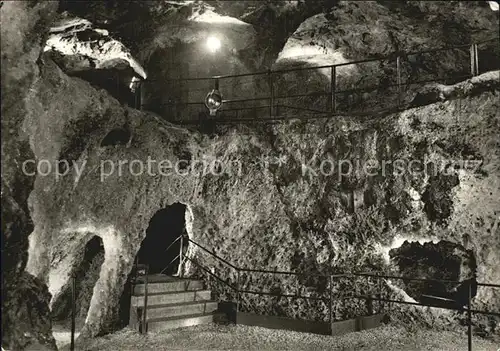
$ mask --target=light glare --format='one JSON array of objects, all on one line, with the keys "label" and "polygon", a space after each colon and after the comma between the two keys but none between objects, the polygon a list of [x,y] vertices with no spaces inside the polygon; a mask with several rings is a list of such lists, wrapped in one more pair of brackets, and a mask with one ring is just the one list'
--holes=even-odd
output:
[{"label": "light glare", "polygon": [[221,46],[221,42],[217,37],[211,36],[207,39],[207,48],[213,53],[219,50]]},{"label": "light glare", "polygon": [[500,7],[498,2],[496,1],[488,1],[489,5],[491,9],[491,10],[495,11],[499,11],[499,7]]}]

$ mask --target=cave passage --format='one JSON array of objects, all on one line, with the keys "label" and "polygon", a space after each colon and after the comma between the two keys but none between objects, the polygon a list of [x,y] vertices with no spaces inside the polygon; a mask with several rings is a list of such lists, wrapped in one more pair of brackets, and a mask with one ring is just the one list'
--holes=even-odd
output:
[{"label": "cave passage", "polygon": [[[137,256],[138,263],[149,265],[149,274],[158,274],[179,254],[180,246],[180,240],[167,249],[172,243],[185,232],[185,217],[186,205],[179,203],[175,203],[167,207],[156,212],[150,221],[146,232],[146,236],[142,243]],[[176,274],[179,266],[179,261],[177,258],[163,273],[169,275]],[[184,242],[184,249],[188,243]]]},{"label": "cave passage", "polygon": [[475,296],[477,288],[475,279],[476,275],[476,261],[472,251],[466,249],[461,245],[444,240],[437,243],[428,242],[423,244],[405,241],[401,247],[390,250],[389,254],[392,260],[397,266],[402,276],[407,276],[422,279],[448,280],[459,281],[459,283],[441,282],[404,281],[404,290],[409,296],[422,303],[438,307],[461,308],[467,304],[469,284],[471,284],[473,298]]},{"label": "cave passage", "polygon": [[[94,287],[99,277],[102,264],[104,261],[104,249],[102,240],[99,236],[95,236],[87,242],[84,251],[83,258],[80,264],[74,268],[76,291],[75,307],[76,309],[76,326],[78,330],[84,325],[90,305]],[[64,288],[62,293],[52,306],[52,314],[54,323],[68,330],[70,329],[71,321],[71,309],[72,295],[71,278]]]}]

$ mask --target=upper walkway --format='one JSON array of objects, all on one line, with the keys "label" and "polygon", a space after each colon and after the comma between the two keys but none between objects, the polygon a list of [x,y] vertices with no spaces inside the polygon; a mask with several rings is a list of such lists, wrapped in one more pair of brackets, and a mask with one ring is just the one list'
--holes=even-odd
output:
[{"label": "upper walkway", "polygon": [[[160,80],[150,79],[138,82],[136,107],[158,113],[168,121],[181,124],[197,124],[208,119],[221,123],[242,123],[293,119],[323,118],[337,115],[374,114],[406,108],[418,90],[428,83],[454,84],[485,72],[500,68],[500,45],[499,38],[477,43],[412,52],[397,52],[385,57],[322,66],[289,68],[251,73],[167,80],[169,90],[176,93],[161,92],[161,98],[148,98],[145,93]],[[209,116],[204,101],[206,95],[217,86],[222,95],[223,103],[216,116]]]}]

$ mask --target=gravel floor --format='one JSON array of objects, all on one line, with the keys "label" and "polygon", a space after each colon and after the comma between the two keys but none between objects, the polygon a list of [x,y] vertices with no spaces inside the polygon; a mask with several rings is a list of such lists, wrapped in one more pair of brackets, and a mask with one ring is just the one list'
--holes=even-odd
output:
[{"label": "gravel floor", "polygon": [[[362,332],[352,333],[339,337],[333,337],[279,330],[273,330],[264,328],[232,325],[223,326],[215,325],[203,325],[178,329],[158,334],[141,335],[129,329],[125,329],[117,333],[93,340],[92,344],[85,351],[110,351],[121,350],[125,351],[148,350],[154,351],[161,350],[371,350],[376,351],[443,350],[467,350],[467,335],[449,332],[427,331],[422,330],[410,332],[402,328],[391,326],[385,326]],[[473,342],[473,351],[499,351],[500,345],[484,339],[475,338]]]},{"label": "gravel floor", "polygon": [[[57,347],[60,348],[65,345],[69,344],[71,340],[71,328],[60,324],[54,323],[52,326],[53,333],[54,339],[55,337]],[[78,337],[80,333],[76,332],[75,337],[76,338]]]}]

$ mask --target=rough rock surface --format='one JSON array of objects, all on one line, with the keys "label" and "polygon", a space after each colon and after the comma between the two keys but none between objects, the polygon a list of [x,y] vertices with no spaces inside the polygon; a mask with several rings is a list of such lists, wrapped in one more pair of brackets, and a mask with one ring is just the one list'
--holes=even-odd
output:
[{"label": "rough rock surface", "polygon": [[[67,174],[56,179],[55,173],[37,177],[31,203],[35,227],[31,238],[29,272],[46,281],[54,300],[60,295],[85,243],[94,235],[100,236],[104,244],[105,257],[81,337],[98,334],[112,315],[150,219],[156,211],[177,201],[188,205],[188,233],[195,240],[239,266],[244,267],[299,271],[305,275],[296,280],[257,274],[242,274],[242,284],[251,289],[320,295],[325,293],[326,281],[311,274],[350,269],[397,271],[396,265],[387,260],[389,251],[400,236],[409,240],[434,239],[460,243],[476,255],[478,281],[499,281],[496,264],[499,260],[498,223],[499,156],[497,128],[499,121],[497,71],[476,81],[484,90],[475,89],[470,95],[411,109],[402,113],[360,120],[345,118],[320,122],[288,122],[258,129],[232,130],[214,138],[161,122],[154,115],[125,108],[103,91],[97,91],[85,82],[66,77],[56,66],[47,63],[36,91],[42,101],[49,96],[54,99],[29,127],[37,157],[54,161],[60,158],[73,162]],[[425,211],[424,194],[429,184],[429,175],[419,172],[392,174],[393,168],[379,169],[369,176],[358,167],[346,176],[324,164],[327,175],[315,174],[326,159],[332,164],[341,159],[366,161],[407,160],[432,161],[443,168],[450,160],[481,159],[479,171],[459,162],[452,169],[440,168],[437,177],[452,171],[459,181],[443,191],[453,201],[446,217],[438,221]],[[256,298],[247,294],[242,305],[249,310],[309,319],[327,319],[326,304]],[[119,160],[141,160],[145,166],[149,157],[155,161],[189,159],[192,167],[179,174],[161,175],[153,163],[153,176],[141,171],[137,164],[117,169]],[[128,144],[102,147],[101,142],[110,131],[124,127],[132,133]],[[236,274],[191,247],[189,252],[234,283]],[[480,290],[474,300],[478,308],[497,309],[498,294],[490,290]],[[364,303],[335,304],[335,318],[345,318],[365,311]],[[222,175],[200,174],[199,161],[222,161]],[[72,108],[48,128],[43,127],[63,105]],[[352,281],[339,281],[335,288],[342,292],[351,287]],[[357,281],[359,289],[367,289],[367,282]],[[385,293],[398,294],[387,283]],[[453,89],[464,90],[464,82]],[[64,150],[73,150],[69,157]]]},{"label": "rough rock surface", "polygon": [[47,39],[44,51],[54,51],[62,55],[56,60],[66,72],[70,73],[79,72],[92,69],[104,69],[129,67],[134,71],[135,75],[144,79],[148,77],[142,67],[123,44],[109,36],[109,31],[95,28],[90,21],[79,18],[73,18],[65,14],[49,31],[50,35]]},{"label": "rough rock surface", "polygon": [[26,176],[21,169],[22,162],[33,157],[27,135],[23,124],[26,117],[35,113],[39,102],[31,93],[31,89],[38,81],[38,70],[37,61],[46,30],[57,7],[57,3],[39,2],[6,2],[1,4],[1,40],[2,63],[1,73],[2,107],[1,132],[2,136],[2,163],[1,167],[2,175],[1,197],[2,237],[2,345],[12,349],[20,349],[24,348],[38,350],[55,349],[55,342],[52,336],[48,305],[49,296],[46,287],[37,279],[24,272],[27,257],[28,237],[33,227],[28,210],[27,199],[33,186],[33,178]]},{"label": "rough rock surface", "polygon": [[[341,63],[346,60],[386,56],[395,52],[407,52],[479,42],[498,37],[498,12],[491,11],[485,2],[457,2],[453,3],[442,1],[427,2],[423,1],[400,2],[374,1],[342,1],[330,11],[313,16],[304,21],[290,37],[277,60],[293,57],[307,59],[307,55],[330,57],[331,63]],[[441,62],[424,62],[428,64],[441,65],[441,69],[459,69],[461,65],[441,59]],[[499,51],[495,44],[490,44],[489,49]],[[465,60],[463,64],[467,65],[469,61]],[[452,20],[458,24],[451,25]]]},{"label": "rough rock surface", "polygon": [[[94,2],[88,5],[76,2],[63,3],[62,8],[80,17],[86,18],[102,28],[106,28],[115,33],[124,40],[127,46],[132,48],[134,55],[143,52],[145,47],[150,47],[152,42],[157,40],[163,42],[164,46],[171,46],[172,42],[170,38],[161,38],[156,34],[160,31],[168,31],[173,37],[185,42],[192,41],[193,35],[197,36],[204,35],[198,32],[201,26],[191,29],[184,25],[206,12],[212,15],[219,24],[232,22],[241,25],[242,21],[253,25],[258,34],[258,41],[259,53],[250,50],[244,54],[254,59],[263,56],[267,58],[260,60],[268,67],[276,58],[287,38],[299,25],[302,21],[311,16],[331,7],[336,2],[331,0],[312,0],[301,1],[275,0],[271,2],[253,1],[222,1],[218,0],[200,1],[143,1],[124,4],[117,1],[105,2]],[[248,37],[243,31],[239,33],[244,35],[239,40],[244,43]],[[165,24],[171,22],[171,29],[165,28]],[[228,33],[233,40],[236,33]],[[226,26],[225,31],[232,28]],[[259,66],[253,68],[258,70]]]},{"label": "rough rock surface", "polygon": [[[94,288],[82,337],[99,334],[113,315],[147,226],[154,212],[176,201],[188,205],[187,228],[191,237],[239,266],[301,271],[305,275],[296,280],[259,275],[245,275],[242,284],[252,289],[321,295],[325,293],[326,281],[310,273],[344,270],[397,270],[388,253],[406,240],[419,242],[447,240],[474,252],[478,281],[499,282],[499,173],[498,71],[452,87],[436,86],[413,108],[397,114],[361,119],[344,117],[316,123],[290,122],[259,128],[230,128],[214,138],[162,122],[156,115],[124,107],[106,91],[96,89],[83,80],[68,77],[52,60],[39,60],[57,2],[3,2],[1,7],[2,37],[2,231],[3,300],[2,343],[12,349],[54,347],[43,282],[47,283],[53,302],[65,291],[70,273],[77,265],[87,242],[95,235],[102,237],[105,254],[99,278]],[[310,173],[325,160],[430,160],[442,165],[452,160],[470,160],[471,164],[459,162],[430,177],[425,174],[367,174],[358,169],[342,177],[336,168],[327,176]],[[211,161],[217,159],[233,166],[221,175],[182,174],[165,176],[136,175],[126,164],[120,176],[117,169],[119,160],[148,160],[148,156],[157,161],[182,159]],[[244,297],[244,309],[310,319],[327,318],[327,306],[320,303]],[[463,316],[433,309],[430,317],[417,308],[401,308],[403,319],[419,318],[428,324],[446,324]],[[474,308],[498,309],[499,292],[481,288],[474,299]],[[334,305],[336,319],[366,311],[358,301]],[[35,177],[22,172],[23,161],[48,161],[37,171],[50,171],[36,177],[35,188],[28,199]],[[233,283],[237,276],[190,247],[190,252]],[[109,132],[117,129],[128,131],[132,137],[115,145],[100,145]],[[148,22],[123,41],[127,46],[159,23]],[[498,332],[497,320],[475,319],[475,323],[489,333]],[[387,280],[383,286],[385,294],[404,295],[404,287]],[[438,197],[424,195],[427,189],[442,183],[449,184]],[[335,285],[338,291],[350,290],[354,283],[342,280]],[[166,13],[161,5],[150,7],[151,1],[145,5],[148,13]],[[27,271],[36,278],[23,274],[32,225]],[[101,179],[101,170],[109,172],[112,162],[116,171]],[[119,33],[133,33],[134,26],[127,26]],[[196,274],[193,267],[185,266],[186,272]],[[359,289],[366,289],[369,284],[358,282]],[[440,180],[451,173],[453,181]],[[37,172],[32,163],[26,170]],[[143,2],[132,2],[131,6],[142,6]],[[129,47],[137,50],[139,41]]]},{"label": "rough rock surface", "polygon": [[[133,2],[125,6],[117,2],[94,2],[88,6],[72,2],[63,5],[63,9],[75,15],[89,20],[112,33],[130,48],[149,74],[150,82],[144,87],[143,104],[156,107],[154,111],[163,114],[171,102],[202,102],[207,92],[214,87],[211,80],[183,83],[177,81],[168,83],[166,79],[247,73],[270,68],[288,37],[306,18],[332,6],[334,1],[323,1],[274,1],[270,3],[255,1],[232,2],[222,1],[169,1],[157,2],[153,1]],[[253,76],[229,81],[221,80],[221,86],[225,99],[239,99],[260,94],[268,79],[263,77],[263,82]],[[216,54],[211,54],[205,47],[205,42],[208,36],[217,36],[223,45]],[[191,90],[189,94],[183,94],[187,89]],[[196,105],[194,115],[199,112]]]},{"label": "rough rock surface", "polygon": [[[479,68],[481,73],[499,68],[500,54],[498,43],[499,15],[489,8],[486,2],[467,2],[419,1],[401,2],[379,1],[341,1],[330,10],[320,13],[306,19],[288,39],[274,64],[274,68],[305,67],[323,66],[367,59],[385,58],[384,60],[336,67],[336,91],[340,92],[337,97],[340,109],[344,112],[349,99],[356,99],[356,105],[372,108],[396,102],[396,87],[389,88],[397,84],[397,68],[396,55],[400,56],[400,78],[404,91],[416,89],[414,82],[441,79],[451,84],[462,80],[470,74],[470,61],[469,44],[478,42]],[[285,73],[283,77],[287,83],[282,85],[283,90],[293,94],[321,91],[330,92],[330,69]],[[309,106],[326,107],[329,98],[312,98],[304,102]],[[461,45],[464,48],[421,54],[409,54],[417,51],[437,49]],[[350,89],[365,89],[353,94]]]},{"label": "rough rock surface", "polygon": [[[149,73],[151,80],[144,88],[143,104],[156,107],[155,112],[162,114],[171,109],[174,102],[202,102],[207,93],[214,85],[212,81],[179,82],[174,79],[189,77],[204,77],[260,71],[273,67],[277,69],[295,66],[313,66],[343,63],[368,58],[379,58],[403,52],[467,44],[497,37],[498,12],[492,11],[486,2],[412,2],[408,3],[330,1],[274,1],[266,3],[247,1],[238,3],[215,1],[175,1],[134,3],[127,7],[113,2],[106,4],[97,2],[87,7],[70,2],[63,8],[79,16],[89,18],[101,27],[113,32],[125,42]],[[397,103],[396,84],[396,62],[393,58],[383,61],[338,67],[336,85],[337,95],[337,111],[346,112],[353,106],[364,110],[390,108]],[[439,78],[446,79],[448,84],[463,80],[470,72],[469,48],[429,54],[402,56],[400,61],[401,77],[405,90],[416,90],[412,82]],[[275,76],[275,96],[289,94],[307,94],[307,97],[277,100],[282,104],[324,110],[329,108],[330,98],[316,94],[330,91],[330,70],[325,69],[279,74]],[[262,98],[270,96],[267,76],[221,79],[220,84],[224,99]],[[479,46],[480,72],[498,68],[500,54],[497,43],[493,42]],[[223,47],[215,56],[206,50],[204,41],[210,34],[220,37]],[[175,106],[183,113],[197,116],[201,106]],[[247,103],[244,107],[259,106],[268,102],[256,101]],[[241,108],[240,104],[227,104],[228,109]],[[351,93],[352,88],[365,89],[361,92]],[[131,12],[137,15],[133,18],[126,15]]]}]

